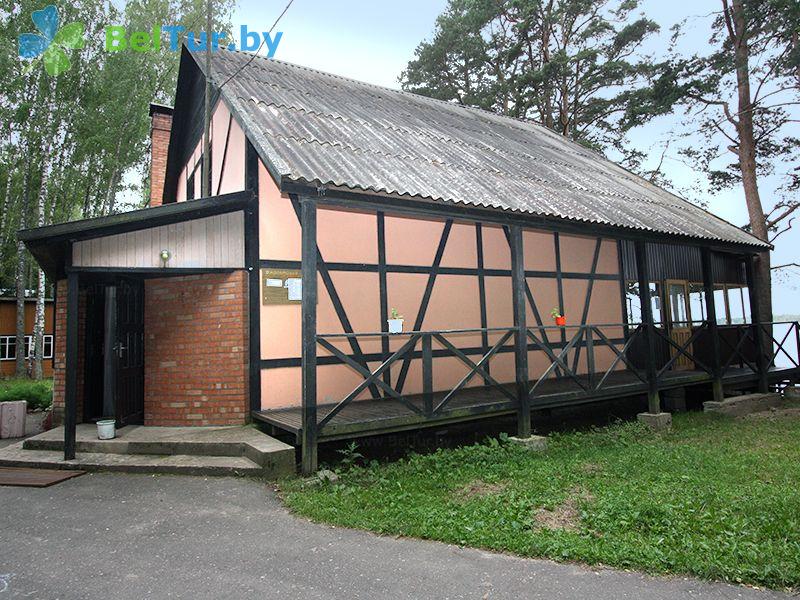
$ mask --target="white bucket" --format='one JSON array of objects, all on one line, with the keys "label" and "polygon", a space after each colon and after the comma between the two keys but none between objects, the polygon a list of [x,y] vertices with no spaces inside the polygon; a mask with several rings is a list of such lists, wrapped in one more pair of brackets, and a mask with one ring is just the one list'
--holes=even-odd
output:
[{"label": "white bucket", "polygon": [[402,333],[403,329],[403,319],[388,319],[388,332],[391,334],[397,334]]},{"label": "white bucket", "polygon": [[107,420],[101,420],[97,422],[97,431],[98,439],[103,440],[115,439],[115,419],[109,419]]}]

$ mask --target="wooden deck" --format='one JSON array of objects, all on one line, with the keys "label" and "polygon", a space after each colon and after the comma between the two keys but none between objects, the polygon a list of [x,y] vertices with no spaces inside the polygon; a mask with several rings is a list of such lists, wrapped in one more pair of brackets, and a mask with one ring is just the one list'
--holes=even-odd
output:
[{"label": "wooden deck", "polygon": [[[490,387],[475,387],[461,390],[441,413],[428,417],[413,413],[399,401],[391,398],[355,401],[346,407],[319,431],[320,441],[329,441],[438,426],[449,423],[499,416],[516,412],[516,403],[512,402],[498,390]],[[587,403],[610,398],[628,397],[646,393],[646,385],[631,370],[622,370],[611,374],[602,389],[587,393],[571,378],[554,378],[546,380],[540,385],[531,404],[532,410]],[[296,407],[254,411],[253,418],[296,436],[299,444],[302,427],[301,407]],[[661,390],[700,384],[710,382],[710,377],[702,370],[679,370],[665,373],[659,385]],[[729,369],[724,378],[725,385],[740,385],[755,382],[758,377],[749,368]],[[798,369],[772,369],[769,378],[773,382],[799,377]],[[319,423],[330,411],[334,404],[322,404],[317,407]],[[421,394],[405,397],[421,410],[424,400]],[[434,406],[444,397],[443,393],[434,393]],[[510,384],[507,388],[512,392],[514,385]]]}]

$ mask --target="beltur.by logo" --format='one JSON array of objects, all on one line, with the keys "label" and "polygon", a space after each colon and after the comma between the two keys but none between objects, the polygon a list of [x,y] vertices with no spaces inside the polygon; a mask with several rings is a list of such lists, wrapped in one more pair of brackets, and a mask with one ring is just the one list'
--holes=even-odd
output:
[{"label": "beltur.by logo", "polygon": [[71,63],[67,52],[74,49],[84,48],[84,24],[80,22],[73,22],[59,28],[59,16],[57,7],[50,5],[41,10],[34,11],[31,16],[33,22],[40,33],[23,33],[18,36],[18,52],[20,57],[34,59],[42,58],[45,70],[50,76],[57,76],[71,68]]},{"label": "beltur.by logo", "polygon": [[[206,51],[207,42],[213,52],[220,48],[256,52],[263,46],[266,50],[268,58],[273,58],[284,33],[279,31],[275,33],[252,31],[245,25],[239,26],[239,44],[226,32],[187,32],[185,27],[177,25],[156,25],[149,31],[133,31],[129,33],[124,26],[110,25],[105,27],[105,50],[112,53],[130,50],[138,52],[157,52],[163,49],[178,51],[184,34],[189,51]],[[31,18],[39,33],[22,33],[18,35],[18,53],[20,58],[33,60],[27,70],[33,69],[40,58],[48,75],[57,76],[71,68],[69,51],[84,48],[84,23],[72,22],[59,28],[59,12],[53,4],[32,13]]]},{"label": "beltur.by logo", "polygon": [[[158,52],[164,47],[172,51],[178,51],[180,47],[180,39],[187,28],[175,25],[153,26],[151,31],[134,31],[129,34],[124,26],[106,26],[105,31],[105,50],[115,52],[131,49],[138,52]],[[241,25],[239,32],[240,47],[224,32],[194,32],[190,31],[186,33],[187,48],[191,51],[205,51],[208,38],[212,51],[222,48],[230,50],[257,51],[263,44],[267,51],[267,58],[273,58],[284,32],[277,32],[273,35],[267,32],[250,31],[246,25]]]}]

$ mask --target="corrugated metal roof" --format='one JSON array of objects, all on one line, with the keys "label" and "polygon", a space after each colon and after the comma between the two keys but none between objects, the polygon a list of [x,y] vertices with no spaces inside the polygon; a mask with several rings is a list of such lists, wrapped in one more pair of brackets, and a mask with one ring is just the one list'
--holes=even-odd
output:
[{"label": "corrugated metal roof", "polygon": [[[221,51],[214,54],[212,67],[217,84],[244,67],[222,90],[223,97],[239,116],[261,156],[269,161],[273,174],[287,180],[312,182],[354,189],[473,205],[600,224],[742,244],[764,246],[760,239],[631,173],[599,155],[539,125],[528,122],[357,81],[284,62],[257,57],[245,53]],[[203,60],[196,61],[202,71]]]}]

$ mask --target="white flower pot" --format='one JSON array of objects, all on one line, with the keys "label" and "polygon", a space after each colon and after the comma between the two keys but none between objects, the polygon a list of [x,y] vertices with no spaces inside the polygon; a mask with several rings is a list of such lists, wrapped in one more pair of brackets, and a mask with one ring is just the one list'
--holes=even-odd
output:
[{"label": "white flower pot", "polygon": [[101,420],[97,421],[97,431],[98,439],[103,440],[109,440],[115,438],[115,419],[108,419],[106,420]]},{"label": "white flower pot", "polygon": [[389,333],[393,334],[397,334],[402,333],[403,329],[403,325],[404,319],[401,318],[397,319],[387,319],[388,325],[388,329]]}]

